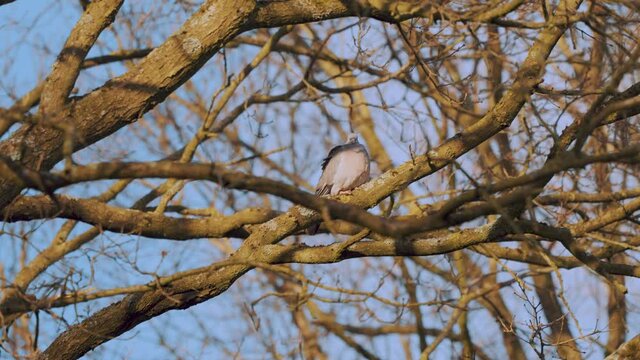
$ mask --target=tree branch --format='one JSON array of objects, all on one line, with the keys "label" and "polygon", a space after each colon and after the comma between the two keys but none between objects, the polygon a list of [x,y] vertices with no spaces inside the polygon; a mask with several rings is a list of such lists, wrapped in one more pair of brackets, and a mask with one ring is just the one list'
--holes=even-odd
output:
[{"label": "tree branch", "polygon": [[46,114],[56,112],[66,103],[68,96],[73,88],[85,57],[103,30],[113,22],[124,0],[94,0],[89,5],[73,28],[49,75],[45,81],[41,99],[40,114]]},{"label": "tree branch", "polygon": [[199,219],[170,217],[160,214],[120,208],[107,205],[99,201],[86,199],[76,199],[64,196],[38,196],[19,198],[1,212],[0,216],[8,222],[56,217],[77,220],[114,232],[132,234],[161,239],[185,240],[199,238],[239,237],[244,238],[249,234],[242,228],[244,225],[261,223],[267,221],[275,216],[275,212],[257,208],[251,208],[240,211],[229,216],[209,217]]},{"label": "tree branch", "polygon": [[[544,28],[531,48],[525,61],[521,65],[511,90],[506,92],[500,101],[488,114],[456,136],[430,152],[385,173],[369,186],[362,187],[348,202],[363,207],[370,207],[396,191],[406,188],[409,184],[434,172],[510,125],[536,84],[540,83],[547,59],[551,51],[566,28],[566,23]],[[140,323],[172,309],[185,308],[202,302],[222,293],[252,267],[239,265],[183,279],[177,283],[170,293],[172,298],[167,298],[165,291],[155,291],[150,293],[131,295],[91,316],[83,322],[72,327],[56,339],[40,357],[44,359],[54,356],[61,358],[77,358],[104,342],[131,329]],[[274,244],[299,229],[308,227],[313,220],[313,215],[295,206],[290,211],[259,226],[230,259],[250,259],[255,250],[262,245]],[[575,11],[580,2],[570,0],[562,4],[558,18]],[[277,256],[271,256],[266,260],[276,260]],[[12,198],[15,193],[5,197]]]}]

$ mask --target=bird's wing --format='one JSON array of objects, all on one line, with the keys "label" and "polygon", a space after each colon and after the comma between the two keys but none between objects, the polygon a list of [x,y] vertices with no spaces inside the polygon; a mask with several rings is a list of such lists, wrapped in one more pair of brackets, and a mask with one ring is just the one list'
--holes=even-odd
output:
[{"label": "bird's wing", "polygon": [[331,193],[332,186],[333,186],[335,177],[338,172],[339,162],[338,154],[339,154],[345,149],[345,145],[339,145],[332,148],[329,152],[326,158],[324,158],[321,165],[323,172],[316,188],[316,195],[326,195]]},{"label": "bird's wing", "polygon": [[340,151],[339,147],[334,147],[329,153],[329,155],[323,160],[322,167],[323,171],[317,186],[316,189],[316,195],[326,195],[331,193],[331,190],[335,182],[335,178],[338,173],[338,169],[340,160],[340,156],[336,156]]},{"label": "bird's wing", "polygon": [[339,145],[334,147],[329,151],[329,152],[326,158],[323,159],[322,166],[322,170],[324,171],[328,164],[334,156],[340,152],[344,147],[344,145]]}]

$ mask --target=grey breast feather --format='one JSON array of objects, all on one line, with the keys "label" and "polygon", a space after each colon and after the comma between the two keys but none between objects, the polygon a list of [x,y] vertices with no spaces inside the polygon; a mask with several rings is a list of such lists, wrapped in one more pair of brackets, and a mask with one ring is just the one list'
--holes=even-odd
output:
[{"label": "grey breast feather", "polygon": [[370,162],[368,154],[364,146],[358,143],[348,143],[350,144],[340,145],[331,149],[328,155],[323,161],[322,166],[323,172],[316,189],[316,194],[321,195],[335,195],[342,191],[351,190],[363,184],[369,180],[370,166]]}]

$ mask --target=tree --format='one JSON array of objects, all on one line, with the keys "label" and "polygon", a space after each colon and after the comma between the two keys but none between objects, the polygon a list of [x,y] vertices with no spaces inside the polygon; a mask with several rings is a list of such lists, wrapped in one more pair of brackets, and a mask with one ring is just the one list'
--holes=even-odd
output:
[{"label": "tree", "polygon": [[[595,358],[634,347],[636,332],[625,299],[638,294],[630,279],[640,277],[635,253],[639,244],[637,115],[640,111],[638,5],[632,2],[533,1],[463,2],[333,0],[132,2],[98,0],[48,5],[70,28],[58,50],[21,23],[17,11],[25,1],[0,1],[0,13],[9,21],[2,31],[14,36],[5,49],[3,90],[11,100],[0,111],[0,187],[2,291],[0,310],[4,333],[1,350],[13,356],[43,359],[76,359],[93,350],[119,352],[113,340],[141,326],[158,344],[138,351],[179,357],[206,357],[201,351],[273,358],[391,357],[422,358]],[[347,195],[320,198],[312,194],[321,158],[352,129],[359,133],[376,167],[371,181]],[[20,50],[45,60],[44,75],[26,92],[18,79],[37,71],[21,58]],[[212,316],[197,309],[174,313],[201,303],[230,306]],[[25,15],[45,30],[44,12]],[[305,228],[322,221],[318,236],[305,235]],[[170,326],[157,326],[171,315]]]}]

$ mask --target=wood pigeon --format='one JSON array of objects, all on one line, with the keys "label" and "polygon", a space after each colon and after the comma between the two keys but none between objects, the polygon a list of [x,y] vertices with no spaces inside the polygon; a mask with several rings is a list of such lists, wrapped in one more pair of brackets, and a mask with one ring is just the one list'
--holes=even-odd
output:
[{"label": "wood pigeon", "polygon": [[[343,145],[339,145],[331,149],[328,155],[322,162],[322,168],[323,172],[316,188],[316,194],[321,196],[326,195],[334,195],[348,193],[352,190],[368,181],[370,177],[370,159],[366,148],[358,142],[358,135],[352,132],[348,137],[347,142]],[[307,233],[315,234],[319,225],[315,225],[308,229]]]},{"label": "wood pigeon", "polygon": [[370,174],[370,160],[366,148],[358,142],[358,135],[352,132],[348,137],[347,142],[343,145],[339,145],[331,149],[328,155],[322,162],[322,168],[323,172],[316,188],[316,195],[336,195],[342,193],[348,193],[352,190],[368,181]]}]

